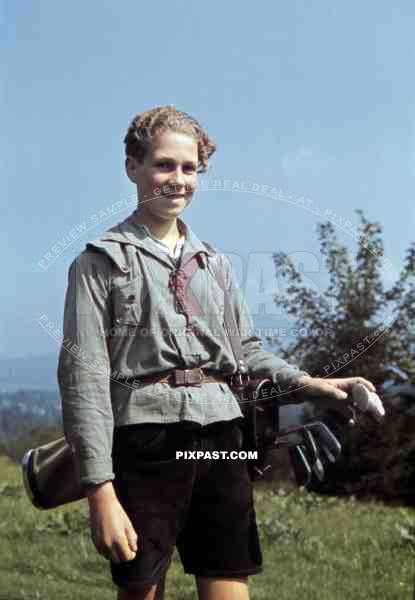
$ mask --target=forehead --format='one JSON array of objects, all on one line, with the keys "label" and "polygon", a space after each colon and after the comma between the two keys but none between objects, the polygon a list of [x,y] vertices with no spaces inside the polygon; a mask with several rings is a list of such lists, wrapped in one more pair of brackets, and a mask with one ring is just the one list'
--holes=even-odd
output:
[{"label": "forehead", "polygon": [[198,158],[198,148],[196,140],[189,135],[172,131],[166,131],[155,136],[152,141],[148,153],[149,157],[153,159],[157,159],[161,157],[165,158],[169,158],[180,161],[190,161],[197,162]]}]

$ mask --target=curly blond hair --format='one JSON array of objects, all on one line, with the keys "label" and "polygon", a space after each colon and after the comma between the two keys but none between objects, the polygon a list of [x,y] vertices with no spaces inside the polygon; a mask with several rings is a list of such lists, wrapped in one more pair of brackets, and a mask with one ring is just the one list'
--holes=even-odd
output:
[{"label": "curly blond hair", "polygon": [[187,134],[194,138],[198,146],[198,173],[206,172],[209,159],[216,149],[216,145],[209,137],[197,120],[186,113],[178,110],[173,105],[155,107],[149,110],[136,115],[131,122],[124,140],[126,156],[134,158],[142,162],[151,141],[158,133],[169,130],[174,132]]}]

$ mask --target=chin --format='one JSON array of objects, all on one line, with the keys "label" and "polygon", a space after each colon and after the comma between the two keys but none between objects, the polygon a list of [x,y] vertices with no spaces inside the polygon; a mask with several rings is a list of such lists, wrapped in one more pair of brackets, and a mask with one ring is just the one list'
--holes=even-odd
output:
[{"label": "chin", "polygon": [[175,207],[168,209],[154,216],[159,219],[166,219],[171,220],[173,216],[174,217],[178,217],[183,212],[185,207]]}]

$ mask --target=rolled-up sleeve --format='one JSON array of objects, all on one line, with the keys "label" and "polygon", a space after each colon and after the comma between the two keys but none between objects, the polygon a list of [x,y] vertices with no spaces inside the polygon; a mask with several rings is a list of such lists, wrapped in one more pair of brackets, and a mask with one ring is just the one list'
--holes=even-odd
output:
[{"label": "rolled-up sleeve", "polygon": [[72,446],[79,469],[82,486],[97,484],[114,478],[112,463],[113,416],[110,392],[110,362],[107,344],[107,336],[111,323],[110,288],[110,259],[101,253],[85,251],[78,255],[69,267],[68,282],[65,299],[63,331],[63,340],[59,355],[57,376],[61,398],[64,433],[68,443]]},{"label": "rolled-up sleeve", "polygon": [[281,390],[288,390],[294,386],[299,376],[308,374],[297,366],[278,357],[274,354],[263,349],[262,340],[256,334],[252,316],[244,295],[241,289],[237,286],[231,263],[228,257],[222,254],[222,270],[226,275],[225,283],[230,296],[237,325],[240,333],[244,357],[248,365],[250,376],[256,378],[260,378],[265,377],[271,379],[275,384],[279,384]]}]

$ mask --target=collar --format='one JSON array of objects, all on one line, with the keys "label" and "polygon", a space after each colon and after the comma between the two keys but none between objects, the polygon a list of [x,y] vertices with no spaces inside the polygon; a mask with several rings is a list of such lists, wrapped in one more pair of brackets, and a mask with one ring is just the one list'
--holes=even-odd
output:
[{"label": "collar", "polygon": [[[176,244],[176,248],[175,252],[176,252],[180,249],[181,250],[186,238],[187,237],[185,232],[183,231],[182,227],[183,226],[178,224],[179,233],[179,237]],[[148,236],[152,237],[156,243],[164,247],[169,250],[171,249],[168,246],[164,241],[157,238],[152,234],[148,226],[144,224],[139,224],[139,226],[144,228]]]},{"label": "collar", "polygon": [[[160,249],[157,243],[149,233],[148,228],[138,223],[134,223],[134,212],[123,221],[107,230],[94,240],[88,242],[87,247],[91,246],[107,253],[123,271],[128,270],[124,252],[122,250],[121,245],[127,245],[139,248],[144,251],[151,254],[169,267],[173,268],[172,262],[170,257]],[[194,254],[201,253],[211,257],[215,255],[213,250],[201,242],[191,228],[178,217],[178,226],[179,230],[184,236],[184,241],[183,256],[189,257]]]}]

